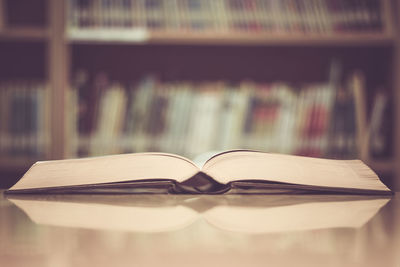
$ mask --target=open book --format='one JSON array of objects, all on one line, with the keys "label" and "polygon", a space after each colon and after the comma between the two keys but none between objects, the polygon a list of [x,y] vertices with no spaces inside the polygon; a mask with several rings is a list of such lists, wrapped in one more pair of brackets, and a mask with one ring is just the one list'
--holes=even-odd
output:
[{"label": "open book", "polygon": [[137,153],[88,158],[38,162],[33,165],[18,182],[6,192],[11,193],[162,193],[188,193],[192,194],[201,193],[215,194],[228,192],[233,193],[306,193],[319,192],[367,194],[389,194],[393,193],[380,180],[378,176],[367,166],[359,160],[337,160],[323,159],[241,150],[234,150],[220,153],[210,158],[202,164],[196,164],[192,161],[178,155],[161,153]]},{"label": "open book", "polygon": [[209,198],[205,196],[180,196],[174,199],[164,197],[156,198],[143,195],[125,195],[121,196],[109,195],[96,197],[92,195],[58,195],[54,197],[47,195],[21,195],[8,197],[8,199],[20,208],[36,223],[45,225],[104,230],[155,233],[183,229],[198,222],[206,221],[210,225],[219,229],[251,234],[296,231],[302,231],[343,227],[359,228],[370,220],[390,199],[386,197],[369,196],[319,195],[301,195],[297,196],[279,195],[270,196],[266,202],[264,196],[248,196],[243,201],[243,196],[233,195],[226,195]]}]

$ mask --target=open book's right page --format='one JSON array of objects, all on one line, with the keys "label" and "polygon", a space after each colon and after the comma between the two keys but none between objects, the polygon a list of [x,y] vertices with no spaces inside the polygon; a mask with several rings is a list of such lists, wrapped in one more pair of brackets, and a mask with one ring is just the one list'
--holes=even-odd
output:
[{"label": "open book's right page", "polygon": [[379,178],[369,167],[359,160],[338,160],[314,158],[279,154],[274,154],[252,151],[232,151],[217,155],[204,164],[202,171],[219,182],[225,184],[237,181],[244,181],[256,183],[268,182],[272,182],[303,186],[303,188],[313,187],[317,188],[326,189],[330,188],[347,191],[356,190],[360,190],[391,193],[391,191],[381,182]]}]

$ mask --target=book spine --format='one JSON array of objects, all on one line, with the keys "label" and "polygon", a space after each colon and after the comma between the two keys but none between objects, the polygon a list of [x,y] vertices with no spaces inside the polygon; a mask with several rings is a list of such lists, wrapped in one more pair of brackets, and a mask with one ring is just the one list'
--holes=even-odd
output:
[{"label": "book spine", "polygon": [[386,93],[380,88],[375,97],[371,114],[371,119],[368,131],[369,151],[372,157],[383,157],[387,149],[387,144],[390,143],[386,141],[385,131],[387,129],[385,123],[387,119],[388,103],[388,98]]},{"label": "book spine", "polygon": [[269,32],[280,34],[299,33],[325,34],[351,32],[383,32],[382,10],[380,1],[372,0],[283,0],[279,1],[271,0],[260,1],[256,0],[178,0],[164,1],[134,0],[71,0],[68,5],[67,22],[69,31],[89,30],[84,34],[89,34],[90,30],[95,30],[101,35],[101,30],[132,30],[140,28],[151,31],[174,32],[246,32],[250,33]]},{"label": "book spine", "polygon": [[2,82],[1,84],[0,82],[0,155],[5,153],[7,151],[6,147],[7,145],[6,140],[7,138],[8,128],[7,126],[9,117],[8,110],[8,98],[9,100],[8,93],[8,87],[6,83]]},{"label": "book spine", "polygon": [[352,79],[351,84],[353,92],[355,104],[356,127],[357,145],[358,153],[361,159],[368,159],[368,140],[366,140],[365,135],[367,131],[366,107],[365,84],[365,79],[361,72],[356,72],[351,79]]},{"label": "book spine", "polygon": [[79,149],[78,153],[92,155],[127,152],[162,151],[191,156],[208,150],[242,148],[263,150],[272,152],[297,154],[322,157],[326,156],[351,157],[355,130],[352,123],[357,105],[348,90],[336,94],[335,89],[340,86],[339,79],[333,73],[329,83],[313,84],[263,83],[251,81],[244,81],[237,83],[226,81],[201,82],[191,81],[162,81],[150,76],[129,88],[124,84],[109,83],[105,74],[97,74],[90,85],[87,77],[75,82],[82,112],[91,103],[91,107],[79,115],[79,126],[86,125],[85,132],[78,127],[81,141],[93,139],[82,146],[90,149]]}]

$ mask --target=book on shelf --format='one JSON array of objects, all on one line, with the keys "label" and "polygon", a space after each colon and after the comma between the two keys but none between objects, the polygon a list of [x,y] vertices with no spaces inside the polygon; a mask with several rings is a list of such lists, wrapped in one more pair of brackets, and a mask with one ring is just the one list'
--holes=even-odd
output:
[{"label": "book on shelf", "polygon": [[89,158],[36,162],[16,184],[9,189],[6,193],[163,193],[186,194],[220,194],[224,193],[261,194],[273,194],[284,193],[288,194],[321,193],[370,194],[392,194],[391,190],[384,185],[373,171],[360,160],[335,160],[267,153],[247,150],[235,150],[218,153],[204,162],[195,162],[183,157],[174,154],[158,153],[143,153],[115,155]]},{"label": "book on shelf", "polygon": [[206,88],[196,88],[201,92],[198,92],[194,102],[192,104],[192,110],[193,118],[189,122],[187,143],[189,144],[189,153],[193,155],[214,149],[216,144],[214,143],[215,139],[214,137],[218,135],[217,131],[218,123],[220,123],[219,118],[220,117],[215,115],[219,113],[221,100],[220,102],[221,93],[211,86],[203,85]]},{"label": "book on shelf", "polygon": [[356,72],[350,76],[346,86],[337,86],[335,94],[336,94],[333,108],[331,128],[329,134],[329,145],[332,157],[336,157],[340,158],[347,157],[365,156],[365,151],[367,148],[367,125],[366,96],[365,98],[366,89],[365,84],[361,81],[365,79],[362,73]]},{"label": "book on shelf", "polygon": [[[151,233],[169,232],[183,229],[201,220],[211,226],[221,230],[238,232],[246,234],[278,233],[294,231],[309,231],[334,228],[352,228],[356,229],[364,226],[386,205],[390,198],[373,196],[313,195],[290,196],[286,195],[279,195],[269,196],[267,201],[261,196],[246,196],[246,201],[240,196],[216,196],[212,199],[199,196],[166,196],[160,195],[156,198],[143,195],[118,196],[114,195],[103,196],[67,195],[47,196],[7,195],[7,199],[25,212],[31,220],[38,224],[43,225],[106,230]],[[61,217],[60,214],[69,214]]]},{"label": "book on shelf", "polygon": [[10,81],[0,83],[0,154],[4,154],[10,156],[22,156],[45,157],[49,138],[49,99],[48,90],[45,83],[34,81]]},{"label": "book on shelf", "polygon": [[146,40],[146,36],[142,30],[153,32],[208,32],[235,33],[239,32],[252,33],[264,33],[285,34],[289,33],[312,34],[320,34],[366,32],[382,33],[384,27],[381,15],[382,10],[381,1],[375,0],[325,0],[317,1],[301,0],[279,1],[269,0],[261,1],[245,0],[247,1],[229,0],[144,0],[140,1],[126,0],[105,1],[95,0],[70,0],[68,7],[68,30],[71,38],[77,38],[103,38],[107,39],[118,38],[112,31],[119,31],[121,40],[125,36],[140,40],[140,36]]},{"label": "book on shelf", "polygon": [[335,86],[331,83],[292,84],[281,82],[262,83],[251,81],[232,82],[226,81],[193,82],[187,81],[162,81],[153,76],[148,76],[136,82],[131,83],[111,82],[98,82],[96,78],[103,76],[102,80],[108,80],[105,74],[96,74],[93,82],[89,84],[87,75],[79,72],[73,84],[73,90],[69,91],[69,108],[68,119],[71,138],[77,139],[77,147],[70,152],[69,157],[84,156],[96,156],[108,154],[155,151],[174,153],[190,157],[211,150],[223,150],[241,148],[317,157],[353,158],[357,156],[355,117],[356,113],[352,89],[341,85]]},{"label": "book on shelf", "polygon": [[390,102],[387,93],[381,87],[376,93],[371,113],[371,117],[368,129],[368,138],[370,153],[372,157],[377,157],[387,155],[389,148],[388,149],[389,143],[388,132],[390,128],[388,124],[388,118],[390,106]]},{"label": "book on shelf", "polygon": [[124,96],[122,87],[118,84],[112,84],[109,90],[104,91],[104,96],[101,100],[98,111],[99,115],[98,116],[99,120],[96,126],[96,130],[94,135],[92,137],[90,150],[95,154],[100,154],[115,151],[117,150],[115,143],[122,128],[123,119],[125,115],[126,100]]}]

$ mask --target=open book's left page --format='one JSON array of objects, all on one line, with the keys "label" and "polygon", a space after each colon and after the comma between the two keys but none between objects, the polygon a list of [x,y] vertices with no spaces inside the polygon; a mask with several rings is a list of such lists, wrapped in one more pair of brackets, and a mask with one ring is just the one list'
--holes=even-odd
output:
[{"label": "open book's left page", "polygon": [[154,187],[158,183],[163,184],[167,181],[174,181],[181,182],[195,175],[199,170],[195,164],[189,160],[177,155],[161,153],[138,153],[134,154],[115,155],[89,158],[36,162],[14,186],[10,188],[9,192],[43,188],[44,189],[79,186],[96,185],[131,182],[141,180],[151,182]]}]

